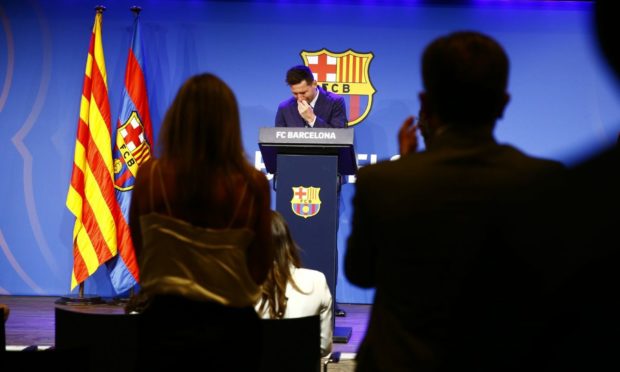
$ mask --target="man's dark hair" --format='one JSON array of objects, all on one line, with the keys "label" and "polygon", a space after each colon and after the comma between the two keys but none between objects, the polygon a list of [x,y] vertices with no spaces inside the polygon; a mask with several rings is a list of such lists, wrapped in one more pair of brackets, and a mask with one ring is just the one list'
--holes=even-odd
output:
[{"label": "man's dark hair", "polygon": [[286,83],[290,86],[298,84],[302,82],[302,81],[306,81],[308,85],[312,84],[314,77],[311,70],[307,66],[303,65],[298,65],[291,68],[287,71],[286,78]]},{"label": "man's dark hair", "polygon": [[502,47],[492,38],[476,32],[456,32],[435,40],[425,49],[422,59],[422,77],[431,110],[441,118],[444,122],[452,124],[468,124],[493,122],[501,116],[505,101],[504,100],[508,79],[509,63],[508,58]]}]

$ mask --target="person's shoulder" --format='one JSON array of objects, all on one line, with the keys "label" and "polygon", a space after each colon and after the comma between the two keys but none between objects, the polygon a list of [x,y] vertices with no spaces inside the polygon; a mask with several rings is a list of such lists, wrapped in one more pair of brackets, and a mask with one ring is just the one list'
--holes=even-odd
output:
[{"label": "person's shoulder", "polygon": [[559,172],[564,172],[568,169],[567,168],[562,162],[551,159],[542,158],[538,158],[538,160],[542,163],[540,164],[544,164],[546,168]]},{"label": "person's shoulder", "polygon": [[326,279],[325,275],[321,272],[316,270],[304,268],[294,268],[294,276],[297,282],[302,282],[297,284],[303,285],[306,284],[313,283],[317,284],[326,283]]},{"label": "person's shoulder", "polygon": [[320,92],[320,94],[322,94],[327,98],[330,100],[335,101],[340,100],[344,100],[344,98],[342,96],[332,92],[326,90],[319,86],[318,88]]},{"label": "person's shoulder", "polygon": [[279,106],[278,104],[278,109],[283,109],[296,105],[296,100],[294,97],[290,97],[280,102]]},{"label": "person's shoulder", "polygon": [[424,155],[421,153],[415,153],[393,160],[388,159],[380,161],[374,164],[367,165],[359,169],[356,176],[358,178],[382,178],[387,177],[391,174],[395,174],[397,175],[402,174],[403,168],[412,166]]},{"label": "person's shoulder", "polygon": [[309,277],[316,278],[323,280],[326,280],[324,274],[320,271],[312,269],[304,268],[298,268],[299,272]]},{"label": "person's shoulder", "polygon": [[157,163],[162,163],[159,161],[160,160],[153,157],[151,157],[145,161],[140,167],[140,171],[139,174],[144,177],[146,176],[150,176],[150,172],[145,172],[145,170],[151,170],[152,167]]},{"label": "person's shoulder", "polygon": [[530,155],[519,149],[509,145],[503,145],[504,149],[509,152],[513,154],[519,161],[528,166],[532,168],[536,168],[545,169],[552,171],[558,171],[560,172],[566,170],[565,165],[559,161],[548,158]]},{"label": "person's shoulder", "polygon": [[535,156],[528,154],[521,150],[509,145],[503,145],[504,153],[504,164],[511,175],[507,177],[521,186],[524,181],[528,183],[532,186],[537,184],[560,185],[567,176],[568,170],[564,164],[556,160],[543,157]]},{"label": "person's shoulder", "polygon": [[134,187],[138,187],[138,188],[142,185],[151,181],[150,179],[154,169],[153,168],[156,163],[161,163],[156,159],[152,157],[147,160],[141,165],[138,173],[135,180]]},{"label": "person's shoulder", "polygon": [[248,178],[249,178],[248,182],[253,185],[260,189],[269,189],[269,182],[265,174],[250,165],[248,165]]}]

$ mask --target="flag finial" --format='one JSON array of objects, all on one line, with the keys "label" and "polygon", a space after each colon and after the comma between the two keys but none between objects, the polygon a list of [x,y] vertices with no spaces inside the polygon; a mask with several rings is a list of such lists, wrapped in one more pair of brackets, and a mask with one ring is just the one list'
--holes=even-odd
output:
[{"label": "flag finial", "polygon": [[95,8],[95,9],[97,13],[101,13],[102,14],[106,9],[107,8],[103,5],[97,5]]},{"label": "flag finial", "polygon": [[137,6],[135,5],[130,7],[130,10],[135,13],[136,16],[138,16],[142,9],[140,6]]}]

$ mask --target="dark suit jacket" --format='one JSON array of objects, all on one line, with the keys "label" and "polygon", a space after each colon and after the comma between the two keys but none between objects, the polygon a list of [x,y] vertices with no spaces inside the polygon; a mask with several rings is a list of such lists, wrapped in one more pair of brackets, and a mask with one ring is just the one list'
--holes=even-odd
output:
[{"label": "dark suit jacket", "polygon": [[490,136],[476,135],[464,138],[449,131],[439,136],[427,151],[406,156],[399,160],[363,167],[357,177],[352,226],[345,257],[345,273],[350,282],[359,286],[377,288],[367,332],[358,352],[358,371],[432,371],[507,370],[518,367],[515,358],[529,353],[529,343],[536,333],[536,302],[540,296],[539,256],[536,247],[522,244],[528,232],[522,230],[525,212],[535,194],[529,191],[547,175],[561,173],[564,167],[556,162],[532,158],[512,147],[498,144]]},{"label": "dark suit jacket", "polygon": [[[313,109],[316,116],[314,127],[319,128],[344,128],[348,122],[345,105],[344,98],[318,87],[319,92],[319,96]],[[305,127],[306,123],[299,113],[297,107],[297,102],[295,98],[291,97],[280,104],[278,108],[275,120],[276,127]]]},{"label": "dark suit jacket", "polygon": [[549,297],[552,307],[550,311],[553,315],[550,331],[548,371],[587,371],[620,370],[620,361],[617,356],[620,345],[620,316],[620,300],[616,294],[620,284],[620,252],[618,240],[618,214],[620,210],[620,147],[616,146],[598,154],[570,170],[564,193],[554,192],[555,198],[559,200],[555,210],[564,227],[563,234],[568,239],[563,255],[569,262],[564,266],[566,274],[561,276],[557,290]]}]

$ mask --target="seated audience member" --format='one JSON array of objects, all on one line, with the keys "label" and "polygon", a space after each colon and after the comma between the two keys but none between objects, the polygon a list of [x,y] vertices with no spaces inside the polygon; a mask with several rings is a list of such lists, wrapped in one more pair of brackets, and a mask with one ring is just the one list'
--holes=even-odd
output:
[{"label": "seated audience member", "polygon": [[222,80],[211,74],[202,74],[191,78],[183,84],[166,114],[159,134],[160,158],[150,160],[142,166],[136,180],[130,211],[130,224],[141,276],[139,297],[143,300],[139,333],[140,347],[140,365],[146,370],[183,370],[197,366],[204,370],[252,370],[257,368],[260,358],[260,320],[253,307],[260,295],[260,286],[265,279],[273,261],[273,248],[271,236],[270,193],[266,177],[247,162],[242,146],[238,106],[233,92]]},{"label": "seated audience member", "polygon": [[498,143],[493,134],[496,121],[501,118],[510,97],[507,91],[509,60],[502,47],[492,38],[476,32],[456,32],[436,39],[427,46],[422,56],[422,76],[424,91],[419,94],[425,151],[416,153],[416,130],[412,118],[407,119],[399,132],[400,159],[363,167],[358,171],[353,202],[353,219],[345,257],[345,273],[350,282],[361,287],[376,289],[367,331],[357,353],[357,371],[523,371],[533,367],[530,361],[538,351],[537,336],[544,332],[538,307],[543,297],[540,258],[546,248],[529,235],[524,209],[536,194],[536,189],[565,171],[559,162],[531,157],[514,147]]},{"label": "seated audience member", "polygon": [[262,287],[262,295],[255,307],[259,315],[263,318],[273,319],[294,318],[316,315],[320,315],[321,325],[321,355],[326,357],[332,350],[332,298],[324,274],[318,271],[301,268],[301,262],[299,256],[299,248],[293,240],[286,222],[280,214],[274,211],[272,215],[272,232],[275,248],[275,258],[272,266]]}]

